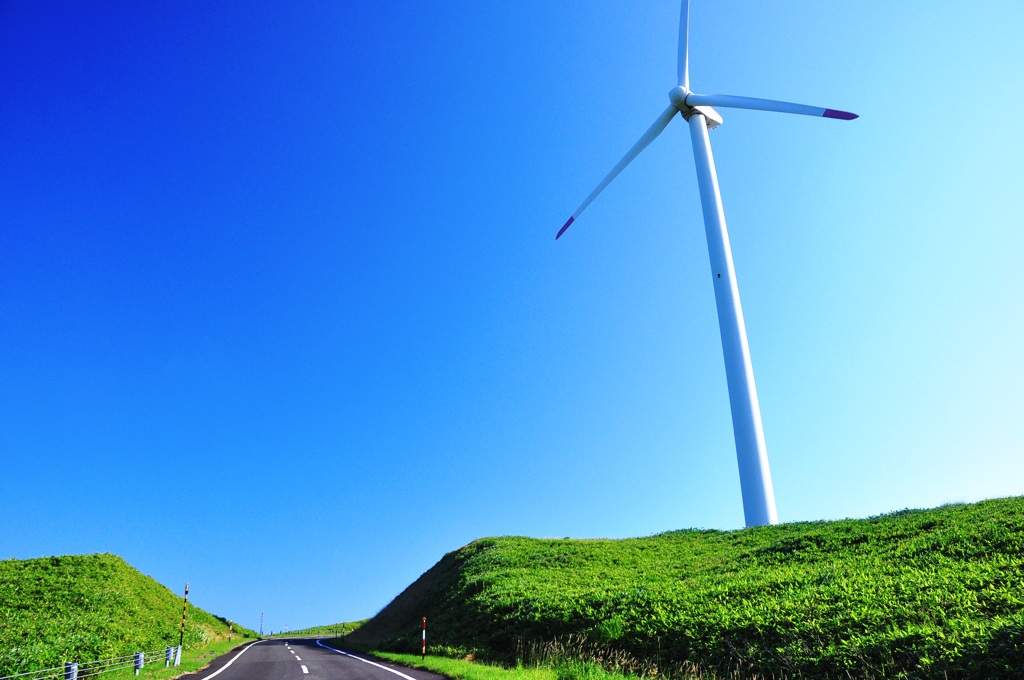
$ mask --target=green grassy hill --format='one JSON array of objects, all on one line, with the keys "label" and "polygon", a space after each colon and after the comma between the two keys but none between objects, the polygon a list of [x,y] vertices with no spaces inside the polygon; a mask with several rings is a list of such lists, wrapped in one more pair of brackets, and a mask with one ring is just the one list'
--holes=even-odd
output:
[{"label": "green grassy hill", "polygon": [[394,651],[418,651],[421,616],[428,616],[428,639],[434,652],[513,661],[546,652],[580,655],[636,671],[707,673],[724,677],[884,678],[1024,678],[1024,497],[903,512],[869,519],[789,524],[732,531],[676,531],[645,538],[618,540],[542,540],[514,537],[481,539],[447,555],[349,639]]},{"label": "green grassy hill", "polygon": [[[178,642],[182,610],[182,597],[134,569],[119,557],[108,554],[96,554],[0,561],[0,676],[28,670],[57,666],[67,661],[86,661],[157,649]],[[227,621],[194,607],[190,602],[184,640],[185,648],[202,646],[227,637]],[[255,637],[255,633],[236,626],[235,631]]]},{"label": "green grassy hill", "polygon": [[341,636],[343,630],[346,635],[351,634],[369,619],[364,620],[334,623],[321,625],[287,632],[275,631],[275,637],[304,637],[308,636],[319,637],[332,637]]}]

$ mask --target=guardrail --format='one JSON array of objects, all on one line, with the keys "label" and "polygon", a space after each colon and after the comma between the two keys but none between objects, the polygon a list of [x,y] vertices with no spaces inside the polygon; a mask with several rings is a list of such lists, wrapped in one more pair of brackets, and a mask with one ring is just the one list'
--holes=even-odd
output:
[{"label": "guardrail", "polygon": [[132,667],[137,676],[149,659],[158,659],[162,654],[165,667],[180,665],[182,648],[179,644],[178,646],[168,646],[163,649],[145,652],[137,652],[127,655],[81,663],[75,662],[68,662],[61,666],[24,672],[0,677],[0,680],[84,680],[103,674]]}]

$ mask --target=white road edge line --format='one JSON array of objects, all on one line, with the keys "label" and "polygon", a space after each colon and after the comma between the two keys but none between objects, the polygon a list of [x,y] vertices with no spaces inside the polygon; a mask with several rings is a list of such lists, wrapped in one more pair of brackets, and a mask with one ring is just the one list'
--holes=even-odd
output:
[{"label": "white road edge line", "polygon": [[252,647],[263,642],[260,640],[249,645],[244,648],[230,660],[224,666],[205,678],[204,680],[210,680],[218,675],[232,665],[236,659]]},{"label": "white road edge line", "polygon": [[308,674],[308,670],[306,666],[305,665],[301,665],[301,667],[303,674]]},{"label": "white road edge line", "polygon": [[417,680],[410,676],[396,670],[377,663],[322,644],[319,640],[316,640],[317,645],[327,650],[341,654],[350,658],[355,659],[374,666],[399,676],[408,680]]}]

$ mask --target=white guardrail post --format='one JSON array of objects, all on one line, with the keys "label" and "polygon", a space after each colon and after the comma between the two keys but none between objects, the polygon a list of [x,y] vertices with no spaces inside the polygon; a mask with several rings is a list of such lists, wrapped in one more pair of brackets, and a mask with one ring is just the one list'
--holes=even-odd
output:
[{"label": "white guardrail post", "polygon": [[170,666],[172,659],[173,654],[172,651],[172,646],[167,646],[165,652],[165,668]]},{"label": "white guardrail post", "polygon": [[137,677],[144,666],[144,652],[136,652],[134,658],[134,673]]},{"label": "white guardrail post", "polygon": [[78,662],[66,662],[64,670],[64,676],[65,680],[78,680]]},{"label": "white guardrail post", "polygon": [[176,651],[175,656],[174,665],[175,667],[179,666],[181,662],[182,646],[183,645],[179,644]]}]

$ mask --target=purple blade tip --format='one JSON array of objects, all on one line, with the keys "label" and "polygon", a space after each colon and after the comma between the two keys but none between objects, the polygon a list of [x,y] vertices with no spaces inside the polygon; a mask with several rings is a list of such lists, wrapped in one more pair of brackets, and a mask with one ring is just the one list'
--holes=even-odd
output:
[{"label": "purple blade tip", "polygon": [[822,115],[824,117],[845,120],[852,120],[859,117],[857,114],[833,109],[826,109]]},{"label": "purple blade tip", "polygon": [[561,228],[554,239],[558,240],[561,236],[574,221],[575,217],[570,217],[567,221]]}]

